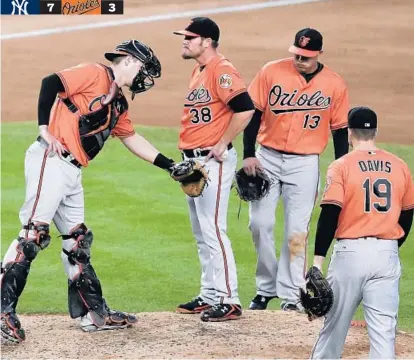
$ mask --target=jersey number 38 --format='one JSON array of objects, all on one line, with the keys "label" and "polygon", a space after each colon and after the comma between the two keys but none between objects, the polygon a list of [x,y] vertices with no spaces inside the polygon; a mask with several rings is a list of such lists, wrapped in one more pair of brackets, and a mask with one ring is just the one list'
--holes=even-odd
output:
[{"label": "jersey number 38", "polygon": [[207,123],[211,121],[212,120],[212,116],[211,111],[209,107],[203,107],[200,109],[193,108],[189,111],[192,115],[191,121],[193,124],[197,124],[201,122]]}]

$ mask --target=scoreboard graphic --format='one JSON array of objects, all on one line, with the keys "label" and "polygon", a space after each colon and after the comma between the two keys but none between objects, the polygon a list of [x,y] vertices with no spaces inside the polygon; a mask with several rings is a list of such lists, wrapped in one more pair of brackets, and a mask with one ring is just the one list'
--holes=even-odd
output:
[{"label": "scoreboard graphic", "polygon": [[1,15],[96,15],[123,14],[124,6],[123,0],[1,0]]}]

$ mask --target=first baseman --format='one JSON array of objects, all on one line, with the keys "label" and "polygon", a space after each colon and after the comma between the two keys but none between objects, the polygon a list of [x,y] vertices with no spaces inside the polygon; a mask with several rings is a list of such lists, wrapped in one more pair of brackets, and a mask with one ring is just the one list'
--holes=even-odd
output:
[{"label": "first baseman", "polygon": [[[259,72],[250,84],[249,92],[257,109],[254,116],[244,133],[244,158],[243,167],[246,173],[255,175],[256,169],[264,169],[273,181],[269,195],[260,200],[250,203],[250,227],[257,254],[256,284],[257,293],[250,305],[250,309],[259,310],[266,309],[269,300],[275,297],[283,299],[281,305],[283,310],[303,310],[299,302],[299,289],[305,285],[304,277],[306,248],[309,224],[319,188],[319,156],[324,150],[328,142],[329,132],[333,134],[336,159],[348,152],[347,133],[348,90],[342,78],[327,66],[319,62],[319,56],[322,52],[322,36],[317,30],[306,28],[297,33],[293,44],[289,49],[294,57],[267,63]],[[276,256],[274,238],[275,212],[280,196],[284,205],[284,239],[278,263]],[[256,137],[259,146],[255,154]]]},{"label": "first baseman", "polygon": [[310,356],[315,359],[340,359],[345,341],[352,318],[358,306],[362,302],[370,343],[369,358],[395,359],[395,341],[399,300],[399,283],[401,272],[399,249],[409,235],[413,219],[414,199],[414,185],[411,173],[406,163],[395,155],[376,147],[375,142],[377,131],[377,117],[374,111],[365,107],[356,107],[349,112],[349,140],[353,150],[342,158],[333,162],[328,169],[324,194],[321,204],[322,208],[316,233],[314,265],[321,270],[326,255],[333,238],[337,239],[329,266],[327,279],[333,289],[334,297],[333,307],[326,316],[323,328]]},{"label": "first baseman", "polygon": [[227,235],[227,211],[230,191],[236,168],[237,155],[231,141],[246,127],[254,112],[254,106],[240,75],[233,65],[222,55],[217,50],[220,32],[216,23],[209,18],[199,17],[191,20],[190,24],[183,30],[174,33],[184,36],[181,55],[185,59],[194,59],[198,62],[193,71],[185,100],[180,132],[179,147],[184,159],[195,159],[205,164],[210,180],[201,197],[187,197],[192,228],[197,244],[201,268],[201,287],[199,295],[189,302],[178,306],[177,311],[183,313],[201,313],[201,321],[220,321],[238,319],[242,314],[238,292],[236,266],[230,240]]},{"label": "first baseman", "polygon": [[84,195],[81,170],[99,153],[110,135],[118,137],[127,148],[137,156],[166,170],[172,166],[172,161],[161,154],[133,129],[128,110],[128,103],[120,87],[128,87],[133,96],[154,86],[154,79],[161,76],[161,65],[151,49],[137,40],[128,40],[117,46],[116,51],[104,54],[112,65],[108,66],[98,63],[86,63],[51,74],[43,79],[39,97],[38,114],[40,137],[27,149],[25,161],[26,195],[20,214],[22,228],[18,236],[11,244],[4,257],[1,281],[1,336],[7,341],[17,343],[25,339],[25,333],[16,314],[16,305],[25,286],[32,262],[40,251],[50,244],[49,228],[52,220],[62,235],[62,261],[69,280],[69,311],[72,318],[81,318],[82,329],[86,331],[121,328],[134,324],[137,320],[135,316],[119,311],[111,310],[103,297],[101,285],[90,260],[90,250],[94,235],[84,222]]}]

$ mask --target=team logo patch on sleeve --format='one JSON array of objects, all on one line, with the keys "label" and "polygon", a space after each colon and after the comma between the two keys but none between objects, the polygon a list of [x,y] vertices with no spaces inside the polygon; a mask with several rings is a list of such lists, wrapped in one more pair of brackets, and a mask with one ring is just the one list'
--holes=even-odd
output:
[{"label": "team logo patch on sleeve", "polygon": [[222,74],[219,79],[219,86],[222,88],[229,88],[232,84],[232,77],[228,74]]}]

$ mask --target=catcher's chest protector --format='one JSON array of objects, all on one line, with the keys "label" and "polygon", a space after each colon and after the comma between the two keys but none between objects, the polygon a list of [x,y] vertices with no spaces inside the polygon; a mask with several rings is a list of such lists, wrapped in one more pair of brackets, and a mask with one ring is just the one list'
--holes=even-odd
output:
[{"label": "catcher's chest protector", "polygon": [[[112,130],[116,125],[120,116],[128,110],[128,102],[120,89],[117,97],[112,102],[96,111],[92,112],[88,114],[79,116],[79,132],[82,146],[89,159],[90,160],[94,158],[102,149]],[[63,99],[63,101],[72,113],[79,114],[77,107],[68,99]]]}]

